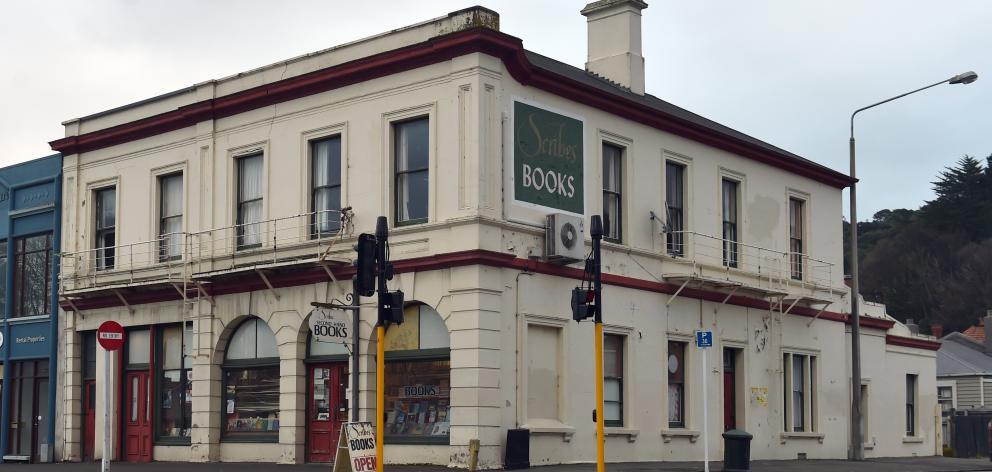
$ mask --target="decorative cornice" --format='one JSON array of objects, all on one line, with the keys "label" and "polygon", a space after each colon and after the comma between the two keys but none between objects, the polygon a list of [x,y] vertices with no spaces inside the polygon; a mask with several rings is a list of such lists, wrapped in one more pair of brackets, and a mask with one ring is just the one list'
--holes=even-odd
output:
[{"label": "decorative cornice", "polygon": [[890,345],[913,348],[935,351],[939,350],[941,346],[941,342],[924,339],[907,337],[895,335],[886,335],[886,344]]},{"label": "decorative cornice", "polygon": [[471,53],[483,53],[500,59],[516,81],[616,115],[797,174],[839,188],[844,188],[854,182],[849,176],[739,138],[664,112],[618,93],[611,93],[533,64],[527,59],[521,39],[486,28],[479,27],[433,38],[421,43],[363,58],[223,96],[190,104],[168,112],[88,133],[63,138],[50,142],[51,148],[66,155],[92,151],[181,129],[203,121],[219,119],[259,108],[438,63]]}]

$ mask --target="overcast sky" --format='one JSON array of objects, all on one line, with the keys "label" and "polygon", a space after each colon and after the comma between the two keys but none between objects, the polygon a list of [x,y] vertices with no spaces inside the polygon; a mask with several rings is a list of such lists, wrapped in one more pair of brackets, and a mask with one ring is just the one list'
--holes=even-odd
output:
[{"label": "overcast sky", "polygon": [[[882,208],[915,208],[933,196],[930,183],[939,170],[966,154],[982,157],[992,154],[992,28],[992,1],[840,0],[708,0],[704,1],[650,0],[643,21],[648,93],[840,171],[848,172],[848,118],[854,109],[972,69],[983,78],[971,85],[944,85],[861,114],[856,124],[859,161],[859,220]],[[60,122],[431,18],[472,5],[475,1],[233,1],[144,1],[79,0],[6,2],[0,15],[0,142],[4,146],[0,166],[52,154],[47,142],[64,136]],[[578,13],[585,1],[478,1],[501,14],[501,30],[522,39],[526,48],[581,67],[585,60],[585,19]]]}]

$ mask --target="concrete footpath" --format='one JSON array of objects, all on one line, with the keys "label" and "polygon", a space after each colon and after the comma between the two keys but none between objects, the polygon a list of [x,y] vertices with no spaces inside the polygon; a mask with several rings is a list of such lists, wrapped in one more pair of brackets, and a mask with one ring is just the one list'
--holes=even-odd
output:
[{"label": "concrete footpath", "polygon": [[[751,468],[755,472],[945,472],[992,471],[992,463],[987,459],[965,459],[934,457],[906,458],[872,459],[857,463],[840,460],[772,461],[754,461]],[[111,472],[164,472],[169,471],[192,472],[305,472],[330,471],[331,467],[326,464],[284,465],[249,463],[182,463],[155,462],[146,464],[112,463]],[[701,462],[651,462],[647,463],[607,463],[607,472],[647,472],[652,471],[697,472],[704,470]],[[99,472],[100,463],[59,463],[26,465],[18,464],[0,464],[0,471],[47,472]],[[572,464],[536,467],[529,470],[538,472],[595,472],[595,464]],[[450,469],[434,466],[386,466],[389,472],[459,472],[465,469]],[[712,472],[722,471],[722,463],[712,462],[710,468]]]}]

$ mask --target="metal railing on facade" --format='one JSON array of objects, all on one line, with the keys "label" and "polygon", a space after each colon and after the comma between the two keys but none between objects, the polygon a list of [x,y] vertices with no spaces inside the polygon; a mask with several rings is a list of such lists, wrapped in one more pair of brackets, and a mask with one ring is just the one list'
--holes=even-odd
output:
[{"label": "metal railing on facade", "polygon": [[674,231],[666,234],[666,251],[677,264],[684,264],[687,271],[692,274],[728,278],[753,276],[769,284],[783,288],[791,287],[812,288],[833,286],[834,264],[812,257],[807,254],[773,249],[692,231]]},{"label": "metal railing on facade", "polygon": [[350,230],[350,213],[336,210],[326,210],[233,225],[200,231],[169,233],[150,240],[71,252],[62,252],[61,257],[60,292],[67,293],[103,288],[133,286],[151,283],[177,283],[219,272],[245,270],[262,265],[287,264],[309,260],[322,260],[330,248]]},{"label": "metal railing on facade", "polygon": [[[224,273],[311,261],[323,261],[334,245],[351,230],[350,211],[327,210],[294,215],[191,232],[170,233],[151,240],[61,254],[60,291],[65,294],[102,288],[134,286],[151,283],[177,283]],[[785,289],[792,287],[813,289],[833,287],[834,264],[799,253],[772,249],[692,231],[668,232],[666,250],[675,265],[688,274],[744,281],[755,278],[770,287]]]}]

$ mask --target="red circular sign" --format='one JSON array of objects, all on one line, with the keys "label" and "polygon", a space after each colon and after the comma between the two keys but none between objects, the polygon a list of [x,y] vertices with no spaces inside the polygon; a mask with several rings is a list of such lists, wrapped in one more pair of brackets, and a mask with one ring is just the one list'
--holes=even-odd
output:
[{"label": "red circular sign", "polygon": [[97,339],[100,345],[105,349],[109,351],[115,351],[120,349],[124,343],[124,329],[120,324],[114,321],[104,321],[99,327],[97,331]]}]

